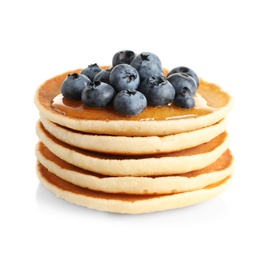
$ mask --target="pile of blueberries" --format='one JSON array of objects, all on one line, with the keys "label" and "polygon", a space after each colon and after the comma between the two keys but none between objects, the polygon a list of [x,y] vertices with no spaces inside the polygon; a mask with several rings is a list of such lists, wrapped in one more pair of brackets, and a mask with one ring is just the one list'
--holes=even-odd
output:
[{"label": "pile of blueberries", "polygon": [[195,104],[194,100],[194,96],[200,83],[198,77],[194,71],[189,68],[181,66],[173,69],[165,76],[160,59],[157,55],[149,52],[144,52],[137,54],[129,50],[123,50],[114,54],[111,67],[107,69],[101,69],[96,63],[89,65],[79,73],[69,74],[62,84],[61,89],[61,93],[65,98],[75,100],[81,100],[84,105],[94,108],[105,108],[111,104],[117,112],[123,115],[131,116],[140,114],[148,106],[165,106],[173,103],[176,106],[187,109],[193,108]]}]

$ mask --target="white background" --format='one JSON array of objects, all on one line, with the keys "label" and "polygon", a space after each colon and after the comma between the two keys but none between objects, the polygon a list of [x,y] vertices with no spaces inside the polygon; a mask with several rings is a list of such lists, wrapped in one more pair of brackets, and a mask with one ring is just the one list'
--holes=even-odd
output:
[{"label": "white background", "polygon": [[[0,259],[191,259],[270,259],[270,225],[269,202],[270,197],[269,178],[269,111],[269,72],[270,48],[269,31],[270,19],[267,1],[174,1],[170,0],[158,1],[79,1],[2,1],[0,5],[0,67],[1,154],[0,223]],[[234,97],[234,107],[230,115],[228,130],[231,136],[231,148],[236,159],[235,177],[231,186],[221,195],[207,202],[186,208],[144,215],[122,215],[100,212],[70,204],[56,197],[40,185],[35,171],[36,161],[34,151],[37,140],[34,128],[39,114],[33,102],[35,90],[46,79],[71,69],[81,68],[93,63],[110,64],[113,53],[124,49],[130,49],[137,53],[144,51],[156,53],[161,59],[164,67],[171,68],[182,65],[191,67],[200,76],[221,86]]]}]

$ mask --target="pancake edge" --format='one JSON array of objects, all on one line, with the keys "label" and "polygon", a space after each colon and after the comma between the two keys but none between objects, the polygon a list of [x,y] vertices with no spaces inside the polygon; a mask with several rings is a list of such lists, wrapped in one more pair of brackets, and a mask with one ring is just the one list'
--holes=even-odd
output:
[{"label": "pancake edge", "polygon": [[203,173],[196,176],[189,177],[183,176],[162,176],[153,178],[151,177],[119,177],[105,176],[101,178],[97,176],[89,174],[81,173],[78,171],[64,168],[55,162],[48,159],[39,151],[40,141],[36,146],[36,156],[39,164],[41,164],[51,172],[61,178],[75,185],[93,190],[111,193],[141,194],[145,195],[148,194],[169,194],[183,192],[203,188],[211,184],[222,180],[233,173],[234,169],[234,158],[230,150],[227,151],[231,158],[229,165],[224,169]]},{"label": "pancake edge", "polygon": [[[100,174],[112,176],[148,176],[169,175],[183,173],[203,168],[213,163],[218,158],[228,149],[230,141],[229,135],[225,132],[226,135],[222,143],[213,149],[213,150],[206,153],[187,156],[156,158],[152,157],[140,159],[126,159],[122,160],[118,159],[102,159],[95,157],[88,156],[63,146],[57,143],[47,136],[51,134],[42,129],[42,124],[37,122],[36,131],[39,138],[51,152],[63,160],[80,168],[98,173]],[[56,141],[62,143],[62,142],[58,140]]]},{"label": "pancake edge", "polygon": [[62,189],[51,183],[45,178],[42,175],[37,168],[37,175],[44,187],[53,193],[58,197],[63,199],[71,203],[81,206],[100,211],[123,214],[142,214],[168,210],[177,209],[197,204],[213,198],[225,191],[231,183],[232,176],[227,177],[226,179],[216,186],[197,190],[169,195],[164,195],[158,196],[154,198],[144,200],[130,201],[126,201],[113,199],[95,198],[87,196],[81,194],[77,194],[67,190]]}]

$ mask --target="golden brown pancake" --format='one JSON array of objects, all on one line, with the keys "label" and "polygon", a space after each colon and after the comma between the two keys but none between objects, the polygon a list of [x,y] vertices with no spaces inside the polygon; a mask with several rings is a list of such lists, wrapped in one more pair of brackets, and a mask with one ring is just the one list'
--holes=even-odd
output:
[{"label": "golden brown pancake", "polygon": [[81,69],[70,71],[57,76],[44,82],[37,90],[35,96],[35,103],[41,114],[43,116],[51,121],[71,129],[98,134],[130,136],[159,136],[177,134],[181,132],[191,131],[215,124],[227,116],[232,107],[232,100],[231,96],[216,85],[202,80],[195,96],[195,107],[191,109],[184,109],[173,106],[153,107],[148,106],[140,115],[129,117],[117,114],[113,109],[95,109],[85,106],[79,101],[68,100],[61,95],[61,84],[68,74],[81,71]]},{"label": "golden brown pancake", "polygon": [[193,147],[207,142],[224,132],[227,125],[227,119],[225,118],[213,125],[196,130],[172,135],[162,136],[157,136],[141,137],[137,136],[133,137],[127,136],[121,136],[101,135],[79,132],[54,123],[43,117],[40,118],[40,119],[45,129],[58,139],[72,146],[84,149],[103,153],[122,154],[141,154],[156,154],[172,152],[181,150]]},{"label": "golden brown pancake", "polygon": [[39,163],[37,165],[37,174],[42,184],[49,190],[61,198],[78,205],[102,211],[127,214],[139,214],[160,211],[184,207],[208,200],[216,196],[225,190],[231,182],[231,176],[229,176],[220,182],[212,184],[204,188],[192,191],[185,192],[167,195],[142,195],[120,194],[106,193],[92,190],[75,185],[60,178],[49,171]]},{"label": "golden brown pancake", "polygon": [[[225,190],[231,181],[234,169],[234,160],[229,147],[230,138],[226,131],[227,121],[227,116],[232,107],[232,97],[218,86],[201,79],[199,87],[194,97],[195,107],[191,109],[184,109],[171,105],[160,107],[154,107],[148,106],[141,114],[134,116],[124,116],[119,114],[110,106],[105,109],[96,109],[85,106],[81,101],[68,100],[61,95],[61,85],[69,73],[81,73],[81,68],[61,74],[46,81],[38,88],[35,94],[35,103],[40,113],[40,118],[36,126],[36,132],[40,140],[36,146],[37,168],[37,174],[42,184],[59,197],[76,204],[98,210],[117,213],[138,214],[185,207],[213,198]],[[164,70],[165,76],[168,70]]]},{"label": "golden brown pancake", "polygon": [[229,147],[229,137],[226,131],[207,143],[191,148],[171,153],[156,155],[148,155],[128,156],[98,153],[74,147],[60,141],[46,131],[41,122],[38,122],[36,130],[39,138],[55,155],[71,164],[86,170],[92,171],[100,174],[114,176],[154,176],[178,174],[200,169],[209,165],[216,161]]},{"label": "golden brown pancake", "polygon": [[94,190],[110,193],[141,194],[169,194],[200,189],[224,179],[233,173],[233,157],[230,151],[228,150],[218,159],[212,164],[200,170],[190,172],[182,174],[170,176],[144,177],[119,177],[105,176],[81,169],[64,161],[52,153],[43,143],[39,142],[36,148],[36,154],[39,162],[52,173],[65,180],[76,185]]}]

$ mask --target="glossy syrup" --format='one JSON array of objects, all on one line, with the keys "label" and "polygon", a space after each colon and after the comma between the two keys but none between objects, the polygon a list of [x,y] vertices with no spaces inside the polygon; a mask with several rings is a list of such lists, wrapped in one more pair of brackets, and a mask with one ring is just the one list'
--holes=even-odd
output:
[{"label": "glossy syrup", "polygon": [[105,121],[118,120],[133,120],[140,121],[163,120],[169,120],[185,118],[190,117],[197,117],[202,115],[206,115],[216,110],[215,108],[208,106],[207,102],[198,92],[195,96],[195,107],[191,109],[185,109],[177,107],[173,105],[169,105],[160,107],[154,107],[148,106],[141,114],[134,116],[125,116],[118,114],[111,106],[105,109],[101,109],[91,108],[86,106],[80,101],[69,100],[69,99],[63,97],[62,94],[57,95],[52,101],[51,105],[53,109],[57,112],[65,115],[69,117],[74,118],[89,120],[101,120]]}]

